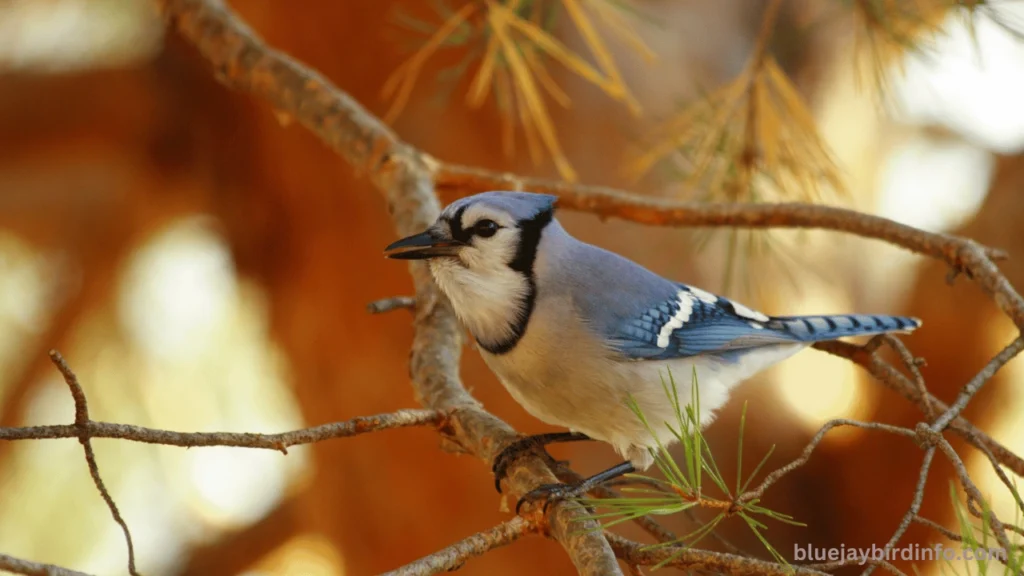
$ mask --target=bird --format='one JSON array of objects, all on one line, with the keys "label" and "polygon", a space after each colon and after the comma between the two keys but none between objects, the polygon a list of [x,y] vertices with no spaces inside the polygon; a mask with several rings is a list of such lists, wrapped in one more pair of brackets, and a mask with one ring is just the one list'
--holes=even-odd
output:
[{"label": "bird", "polygon": [[[674,422],[677,416],[663,384],[667,375],[696,379],[699,426],[707,427],[739,383],[817,342],[847,337],[912,331],[921,326],[920,319],[900,316],[856,314],[801,316],[770,316],[725,297],[662,277],[630,259],[573,237],[555,217],[557,196],[529,192],[489,191],[458,199],[445,207],[435,222],[423,232],[395,241],[384,249],[388,259],[426,260],[435,283],[449,300],[459,321],[475,340],[483,360],[514,399],[534,418],[569,431],[527,436],[511,443],[493,460],[497,491],[511,463],[524,453],[552,443],[597,440],[610,444],[625,461],[575,484],[545,484],[521,497],[515,510],[528,500],[545,499],[545,510],[552,501],[580,495],[616,476],[648,469],[654,461],[653,449],[677,440],[668,426],[648,428],[629,405],[631,400],[650,423]],[[691,386],[678,387],[679,404],[690,405]]]}]

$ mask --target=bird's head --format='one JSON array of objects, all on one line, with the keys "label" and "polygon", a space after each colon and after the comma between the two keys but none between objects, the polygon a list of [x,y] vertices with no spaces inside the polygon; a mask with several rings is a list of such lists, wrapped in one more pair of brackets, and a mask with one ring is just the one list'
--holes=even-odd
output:
[{"label": "bird's head", "polygon": [[541,232],[552,218],[556,196],[519,192],[486,192],[458,200],[445,208],[435,223],[423,232],[397,241],[385,248],[386,256],[395,259],[413,259],[446,260],[450,263],[481,272],[502,267],[529,274]]},{"label": "bird's head", "polygon": [[450,299],[457,314],[486,349],[499,350],[513,345],[523,333],[532,310],[536,289],[534,266],[544,229],[552,222],[556,196],[518,192],[486,192],[458,200],[445,208],[435,223],[421,233],[394,242],[385,249],[386,256],[393,259],[428,260],[432,274],[440,287]]}]

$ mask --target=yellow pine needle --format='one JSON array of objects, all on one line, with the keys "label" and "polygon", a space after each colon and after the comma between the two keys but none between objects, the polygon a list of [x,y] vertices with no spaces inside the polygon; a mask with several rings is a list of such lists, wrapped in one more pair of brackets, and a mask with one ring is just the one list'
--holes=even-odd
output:
[{"label": "yellow pine needle", "polygon": [[710,122],[710,127],[699,140],[693,153],[693,161],[697,168],[694,175],[701,174],[715,157],[720,157],[722,151],[719,142],[727,135],[731,123],[730,118],[738,108],[742,105],[744,96],[749,89],[749,81],[744,74],[724,89],[720,96],[721,100],[713,117]]},{"label": "yellow pine needle", "polygon": [[506,109],[499,114],[501,122],[502,146],[503,153],[508,157],[514,156],[515,147],[515,128],[513,120],[513,110],[516,105],[512,87],[514,84],[508,75],[508,71],[503,68],[497,71],[495,78],[495,94],[500,109]]},{"label": "yellow pine needle", "polygon": [[[973,0],[854,0],[852,6],[855,18],[855,45],[856,55],[855,64],[862,69],[868,65],[875,88],[882,90],[886,87],[886,76],[889,68],[893,67],[898,74],[904,74],[904,55],[938,33],[949,10],[961,7],[971,12],[977,3]],[[870,57],[870,64],[864,64],[864,56]]]},{"label": "yellow pine needle", "polygon": [[534,50],[528,48],[524,48],[523,55],[529,67],[547,93],[560,105],[564,108],[571,108],[571,99],[558,85],[550,75]]},{"label": "yellow pine needle", "polygon": [[468,105],[473,108],[479,108],[486,100],[494,75],[497,57],[497,51],[499,47],[497,36],[492,34],[488,41],[486,51],[479,68],[470,86],[466,99]]},{"label": "yellow pine needle", "polygon": [[828,184],[836,193],[844,193],[838,169],[817,131],[817,126],[803,99],[772,57],[762,57],[758,68],[749,67],[734,81],[684,110],[669,122],[666,130],[647,152],[632,163],[633,176],[642,175],[658,162],[670,156],[682,157],[686,162],[684,183],[690,188],[705,189],[711,198],[722,195],[731,200],[760,201],[772,199],[821,199],[822,184]]},{"label": "yellow pine needle", "polygon": [[803,99],[792,85],[788,77],[778,66],[774,58],[766,59],[765,67],[770,84],[778,93],[784,108],[796,123],[799,128],[808,133],[817,133],[817,125],[812,115],[805,105]]},{"label": "yellow pine needle", "polygon": [[[495,67],[497,63],[497,56],[499,45],[496,34],[491,34],[489,38],[485,53],[478,71],[471,84],[467,97],[467,104],[473,108],[479,108],[485,101],[491,85]],[[518,8],[520,0],[509,0],[505,8],[513,11]]]},{"label": "yellow pine needle", "polygon": [[639,116],[641,112],[641,106],[630,93],[622,78],[612,57],[590,19],[585,13],[582,7],[577,0],[562,0],[562,4],[580,32],[587,45],[605,74],[621,94],[623,100],[634,115]]},{"label": "yellow pine needle", "polygon": [[782,116],[791,122],[780,122],[781,125],[789,125],[788,129],[794,135],[789,139],[797,145],[802,145],[803,151],[792,159],[794,169],[800,167],[809,174],[815,169],[819,170],[826,181],[840,194],[845,194],[845,190],[830,151],[820,137],[813,116],[807,108],[803,99],[774,59],[768,59],[765,64],[769,84],[779,97],[782,110]]},{"label": "yellow pine needle", "polygon": [[385,99],[391,98],[397,88],[397,92],[384,118],[385,123],[391,123],[400,113],[407,103],[413,87],[423,65],[437,50],[449,35],[453,33],[476,9],[476,5],[471,3],[464,6],[449,18],[420,49],[394,71],[385,83],[382,89],[382,94]]},{"label": "yellow pine needle", "polygon": [[513,80],[521,91],[527,108],[541,139],[551,155],[557,169],[562,177],[569,182],[574,182],[577,178],[576,174],[561,149],[551,120],[528,67],[523,60],[519,49],[509,37],[505,24],[522,20],[517,18],[508,19],[508,15],[500,12],[492,0],[488,0],[489,16],[494,32],[498,37]]},{"label": "yellow pine needle", "polygon": [[621,11],[610,5],[609,0],[587,0],[587,4],[609,28],[615,34],[633,50],[639,54],[647,63],[653,63],[657,58],[657,54],[650,48],[646,44],[640,36],[623,17]]},{"label": "yellow pine needle", "polygon": [[541,145],[530,115],[529,110],[525,103],[525,96],[520,86],[516,84],[516,106],[523,129],[528,151],[532,162],[534,166],[539,166],[542,160],[542,154]]},{"label": "yellow pine needle", "polygon": [[782,128],[777,116],[771,113],[772,107],[769,91],[766,87],[761,86],[754,90],[754,106],[755,110],[757,135],[766,164],[770,166],[776,165],[779,161],[780,153],[780,146],[778,135]]},{"label": "yellow pine needle", "polygon": [[652,145],[647,147],[646,152],[630,162],[626,169],[626,175],[634,181],[638,180],[645,174],[658,162],[688,142],[688,137],[693,134],[689,131],[696,122],[696,118],[703,113],[713,111],[711,99],[703,99],[686,108],[668,121],[667,126],[662,132],[669,135],[659,139]]},{"label": "yellow pine needle", "polygon": [[492,22],[499,21],[518,31],[540,49],[559,62],[571,71],[600,88],[611,97],[617,100],[622,100],[625,96],[623,88],[604,76],[600,72],[537,25],[521,18],[505,7],[488,0],[488,5],[491,15]]}]

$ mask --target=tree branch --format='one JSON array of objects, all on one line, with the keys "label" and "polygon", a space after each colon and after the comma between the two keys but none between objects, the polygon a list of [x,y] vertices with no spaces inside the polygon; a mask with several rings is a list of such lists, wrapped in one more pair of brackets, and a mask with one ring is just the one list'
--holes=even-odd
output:
[{"label": "tree branch", "polygon": [[434,410],[400,410],[393,413],[357,417],[347,421],[332,423],[286,432],[269,434],[230,432],[178,432],[125,424],[89,421],[82,425],[54,425],[6,428],[0,428],[0,440],[12,441],[69,438],[78,438],[83,432],[90,438],[118,439],[136,442],[192,448],[219,446],[275,450],[286,454],[289,447],[390,429],[418,426],[439,426],[445,423],[445,413]]},{"label": "tree branch", "polygon": [[88,574],[49,564],[39,563],[24,560],[0,553],[0,569],[16,574],[20,574],[30,576],[89,576]]},{"label": "tree branch", "polygon": [[426,576],[458,569],[468,560],[482,555],[489,551],[512,543],[525,535],[537,531],[537,526],[521,517],[517,516],[494,527],[468,537],[439,551],[392,571],[387,572],[384,576]]}]

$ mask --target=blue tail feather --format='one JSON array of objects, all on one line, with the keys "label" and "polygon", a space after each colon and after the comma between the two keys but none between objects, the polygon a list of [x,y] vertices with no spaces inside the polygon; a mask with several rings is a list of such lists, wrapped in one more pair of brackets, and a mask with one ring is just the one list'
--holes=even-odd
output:
[{"label": "blue tail feather", "polygon": [[849,315],[828,315],[808,316],[774,317],[766,324],[768,328],[788,333],[798,340],[808,342],[825,341],[848,336],[871,335],[894,332],[911,332],[921,326],[922,322],[917,318],[897,316],[853,314]]}]

